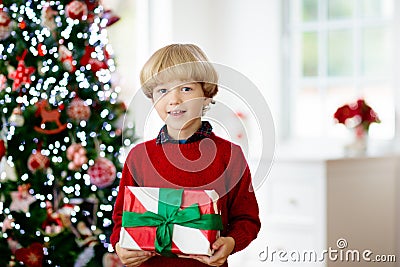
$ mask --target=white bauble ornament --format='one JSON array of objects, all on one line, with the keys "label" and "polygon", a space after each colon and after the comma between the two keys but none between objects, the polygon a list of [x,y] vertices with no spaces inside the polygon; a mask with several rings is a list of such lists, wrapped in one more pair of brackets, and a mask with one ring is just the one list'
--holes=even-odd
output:
[{"label": "white bauble ornament", "polygon": [[7,13],[2,10],[0,10],[0,40],[4,40],[7,39],[10,35],[12,31],[12,21],[8,15]]},{"label": "white bauble ornament", "polygon": [[42,10],[41,11],[41,24],[43,27],[47,27],[50,30],[55,30],[57,27],[57,25],[54,17],[59,14],[58,13],[55,9],[54,11],[50,6],[44,6]]},{"label": "white bauble ornament", "polygon": [[17,108],[14,108],[12,113],[9,119],[9,123],[13,126],[20,127],[24,125],[24,117],[22,115],[22,111],[20,107],[15,107]]},{"label": "white bauble ornament", "polygon": [[38,150],[35,154],[31,154],[28,159],[27,165],[29,170],[33,173],[34,173],[39,170],[43,170],[47,169],[50,165],[50,161],[48,157],[44,155],[41,154]]}]

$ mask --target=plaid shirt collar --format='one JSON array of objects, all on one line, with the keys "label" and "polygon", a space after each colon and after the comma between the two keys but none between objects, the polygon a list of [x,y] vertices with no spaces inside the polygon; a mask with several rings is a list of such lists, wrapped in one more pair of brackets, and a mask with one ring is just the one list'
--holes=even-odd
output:
[{"label": "plaid shirt collar", "polygon": [[200,140],[204,138],[210,137],[210,136],[212,132],[212,128],[211,124],[207,121],[202,121],[202,126],[190,137],[186,140],[175,140],[171,138],[168,134],[167,130],[167,126],[165,125],[162,127],[156,139],[156,144],[172,143],[176,144],[183,143],[191,143]]}]

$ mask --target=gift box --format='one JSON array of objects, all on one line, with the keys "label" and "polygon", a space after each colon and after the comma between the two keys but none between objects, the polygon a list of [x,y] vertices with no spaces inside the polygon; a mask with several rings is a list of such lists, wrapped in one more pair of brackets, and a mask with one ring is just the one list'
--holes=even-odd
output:
[{"label": "gift box", "polygon": [[120,246],[126,248],[150,251],[155,251],[160,254],[166,256],[173,257],[180,254],[212,255],[211,245],[219,236],[219,231],[222,230],[222,221],[217,206],[217,201],[219,197],[215,190],[191,190],[126,186],[125,190],[121,232],[120,233]]}]

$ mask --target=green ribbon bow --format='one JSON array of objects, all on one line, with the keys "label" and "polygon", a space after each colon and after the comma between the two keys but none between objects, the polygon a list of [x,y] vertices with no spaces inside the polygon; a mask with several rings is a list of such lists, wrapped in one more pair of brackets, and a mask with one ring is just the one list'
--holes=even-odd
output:
[{"label": "green ribbon bow", "polygon": [[165,256],[174,257],[175,255],[171,253],[173,229],[173,225],[176,224],[187,227],[205,230],[222,230],[223,228],[221,217],[219,214],[200,214],[199,205],[196,203],[184,209],[180,209],[182,199],[183,189],[172,189],[160,188],[159,193],[158,214],[148,211],[141,213],[124,211],[122,218],[122,227],[131,227],[148,226],[157,227],[155,243],[155,251]]}]

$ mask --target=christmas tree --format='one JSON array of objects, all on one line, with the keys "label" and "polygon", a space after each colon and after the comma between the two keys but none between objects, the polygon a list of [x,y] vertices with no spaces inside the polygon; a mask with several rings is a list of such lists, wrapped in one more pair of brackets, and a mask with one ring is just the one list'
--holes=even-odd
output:
[{"label": "christmas tree", "polygon": [[133,127],[122,127],[126,107],[118,98],[119,88],[112,83],[112,72],[116,69],[107,37],[107,27],[119,19],[111,11],[103,9],[97,0],[57,0],[53,1],[37,0],[0,0],[0,107],[2,115],[1,121],[0,154],[2,161],[0,181],[0,266],[115,266],[117,258],[109,244],[112,225],[111,215],[121,172],[121,158],[123,146],[132,143]]}]

